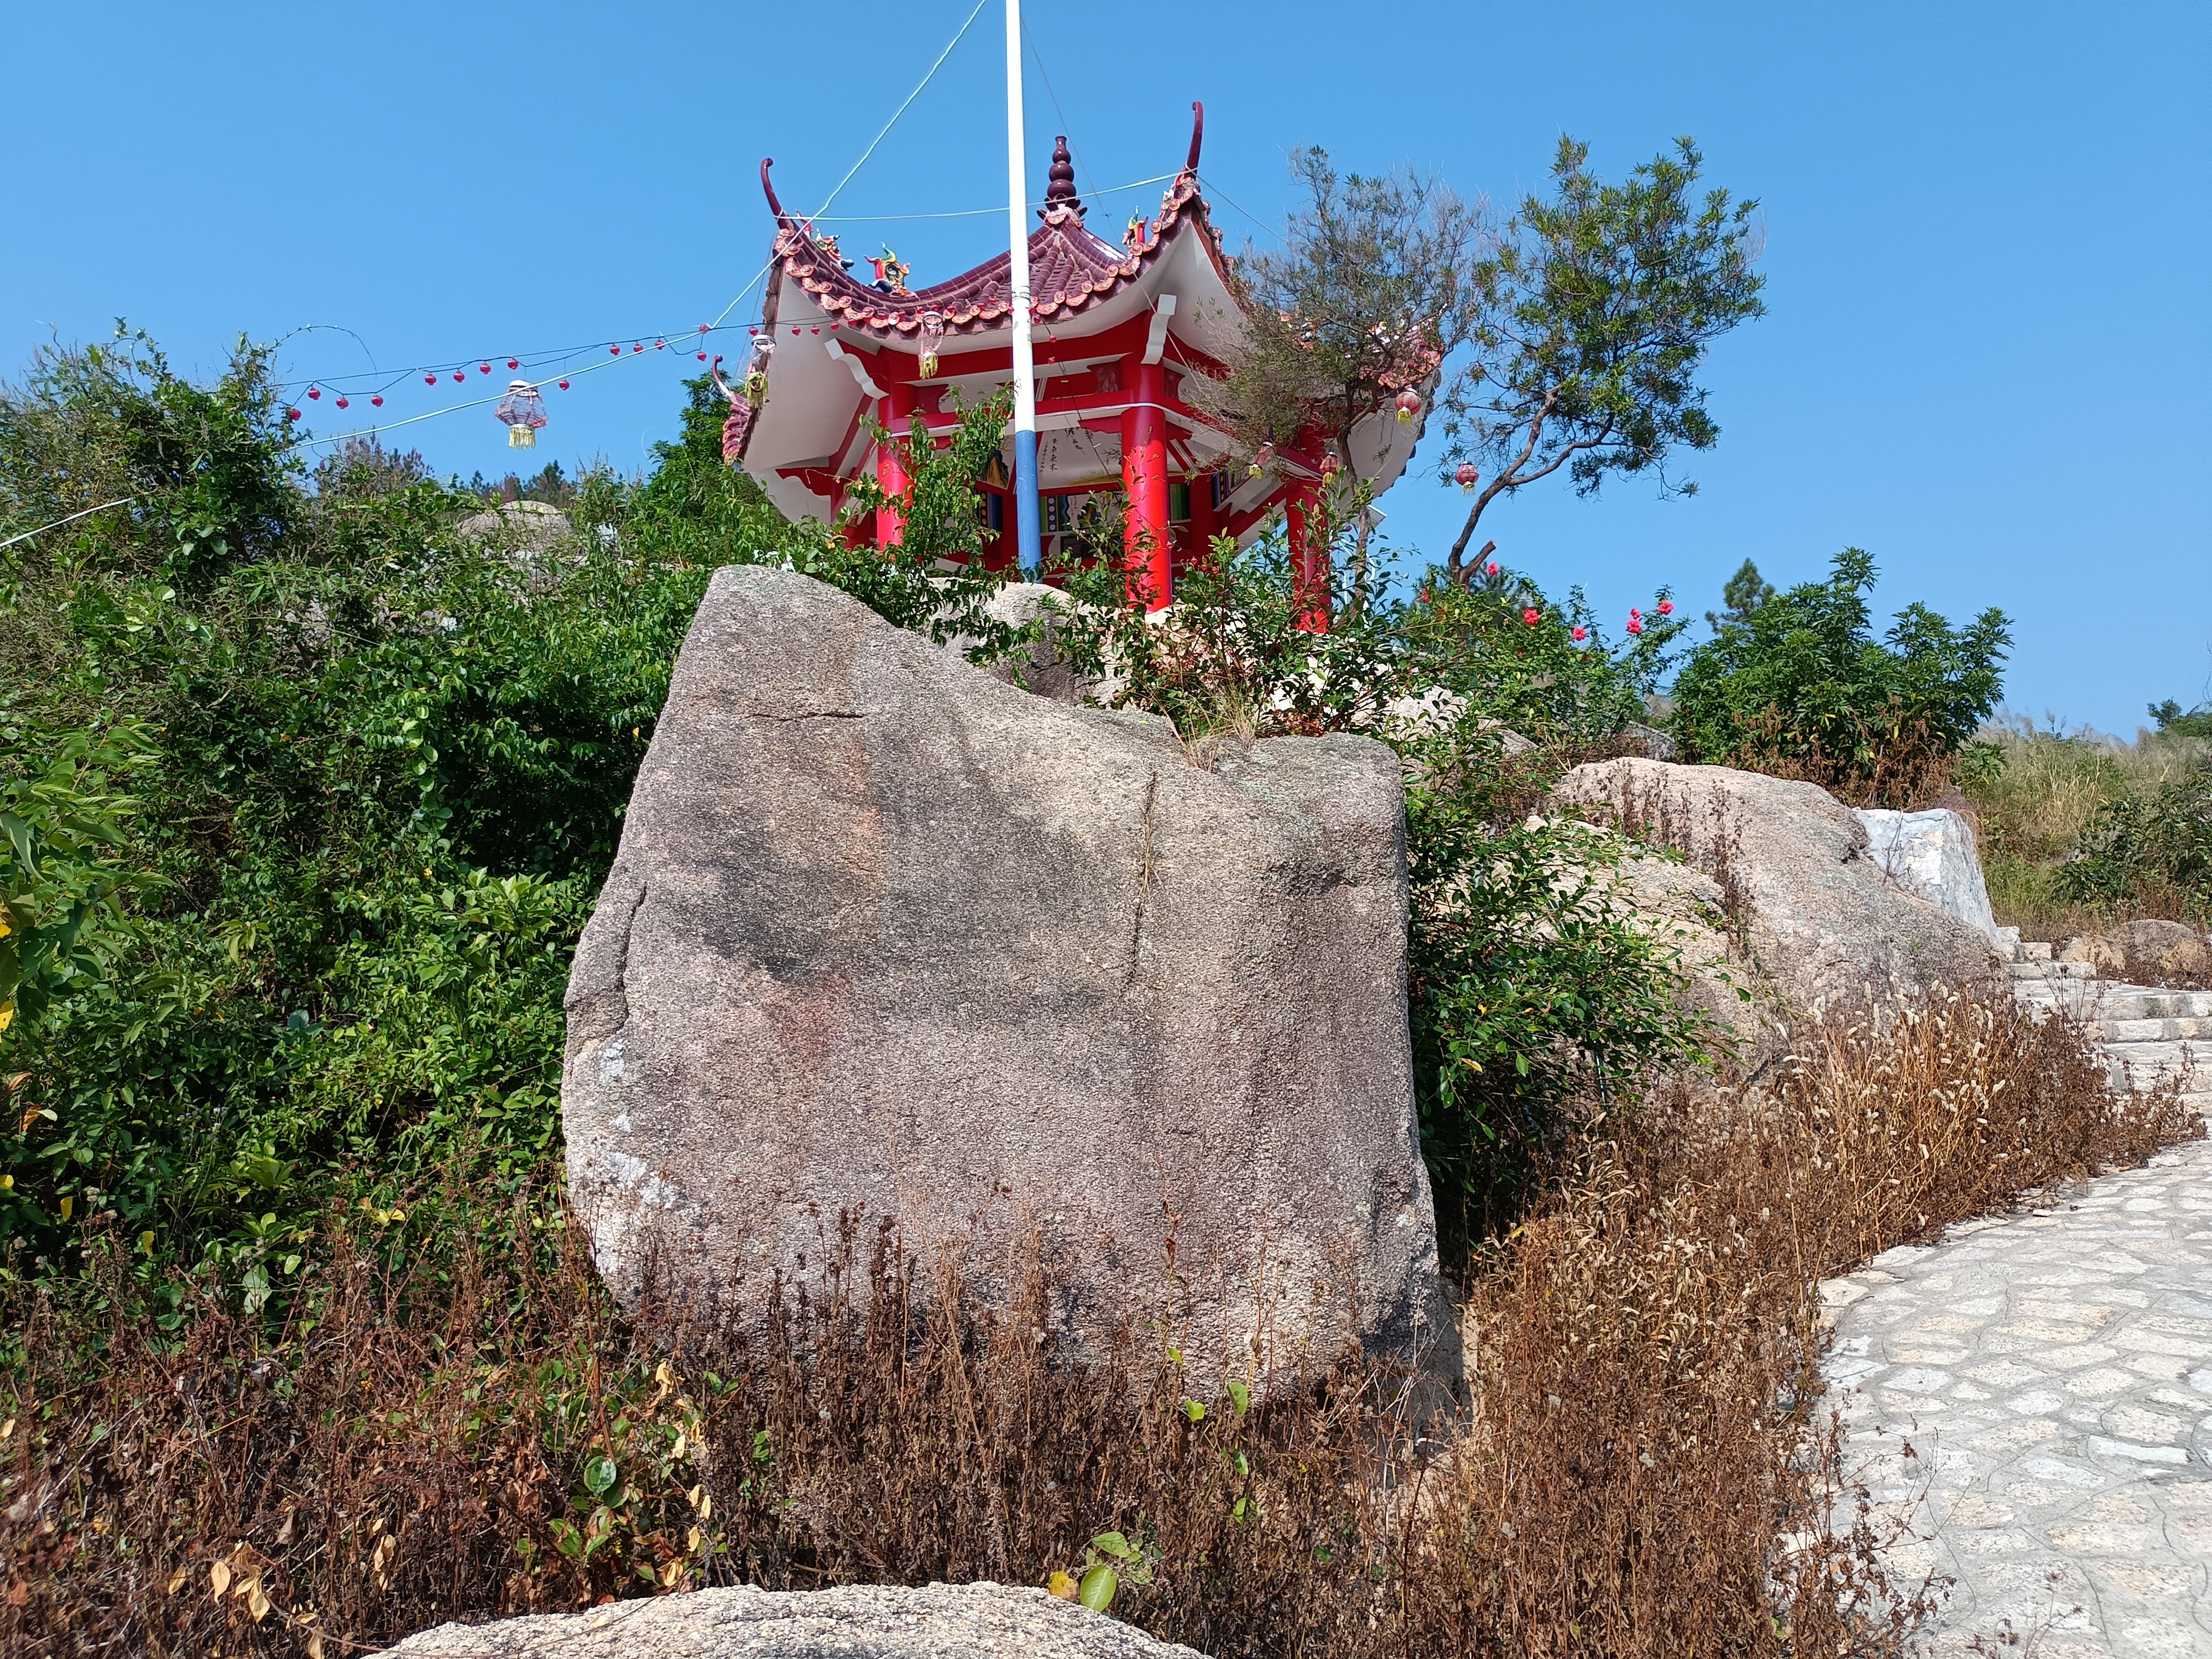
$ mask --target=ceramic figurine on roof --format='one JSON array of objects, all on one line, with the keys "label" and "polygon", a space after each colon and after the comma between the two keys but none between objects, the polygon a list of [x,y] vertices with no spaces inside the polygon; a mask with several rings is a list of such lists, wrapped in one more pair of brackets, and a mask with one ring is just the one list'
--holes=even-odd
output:
[{"label": "ceramic figurine on roof", "polygon": [[[1178,395],[1187,375],[1219,375],[1240,337],[1244,313],[1198,181],[1203,109],[1196,103],[1188,157],[1151,222],[1138,222],[1119,246],[1090,231],[1065,137],[1056,138],[1038,227],[1028,237],[1040,445],[1039,483],[1048,570],[1087,509],[1118,511],[1124,499],[1132,581],[1155,607],[1170,601],[1176,571],[1205,552],[1217,534],[1249,541],[1277,509],[1287,515],[1297,568],[1310,573],[1304,526],[1328,471],[1322,440],[1306,432],[1272,443],[1269,464],[1250,476],[1232,457],[1229,441]],[[902,447],[916,413],[941,443],[958,423],[951,389],[971,408],[1012,378],[1011,259],[1005,251],[961,276],[915,290],[864,283],[845,270],[833,245],[781,208],[764,160],[761,183],[778,226],[760,329],[783,348],[762,359],[765,392],[734,436],[735,459],[787,516],[836,521],[852,480],[866,473],[895,495],[908,478]],[[1358,475],[1386,489],[1409,462],[1423,424],[1386,407],[1353,427]],[[985,477],[988,562],[995,569],[1014,562],[1014,513],[1004,483]],[[896,546],[904,528],[895,511],[874,511],[848,532]],[[889,249],[878,273],[890,281]],[[878,446],[877,428],[897,436]]]}]

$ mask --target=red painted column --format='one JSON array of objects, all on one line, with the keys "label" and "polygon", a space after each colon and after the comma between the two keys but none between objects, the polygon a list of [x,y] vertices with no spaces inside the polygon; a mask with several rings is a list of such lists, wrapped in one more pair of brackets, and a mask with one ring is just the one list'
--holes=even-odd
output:
[{"label": "red painted column", "polygon": [[1329,620],[1328,583],[1329,556],[1322,526],[1316,521],[1318,515],[1312,486],[1294,481],[1288,485],[1285,495],[1285,510],[1291,562],[1295,592],[1304,603],[1297,625],[1304,630],[1320,634],[1328,632]]},{"label": "red painted column", "polygon": [[[895,380],[878,406],[878,419],[887,429],[892,441],[878,448],[878,482],[886,492],[896,495],[906,491],[911,481],[902,445],[907,439],[915,398],[915,388],[909,384]],[[877,545],[880,550],[903,544],[904,514],[896,507],[879,507],[877,512]]]},{"label": "red painted column", "polygon": [[1167,495],[1167,421],[1163,409],[1165,378],[1160,365],[1125,361],[1122,384],[1131,391],[1133,403],[1122,415],[1123,477],[1127,511],[1125,540],[1131,596],[1142,595],[1148,611],[1166,606],[1172,596],[1171,545]]},{"label": "red painted column", "polygon": [[1203,471],[1189,478],[1190,513],[1184,562],[1186,568],[1206,565],[1212,557],[1212,539],[1218,526],[1212,498],[1213,473]]}]

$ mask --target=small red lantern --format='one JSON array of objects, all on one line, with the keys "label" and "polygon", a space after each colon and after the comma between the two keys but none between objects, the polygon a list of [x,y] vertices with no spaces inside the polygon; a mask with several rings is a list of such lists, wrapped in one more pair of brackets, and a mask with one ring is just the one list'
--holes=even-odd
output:
[{"label": "small red lantern", "polygon": [[565,390],[569,389],[569,381],[564,379],[558,382],[559,389]]},{"label": "small red lantern", "polygon": [[424,377],[426,385],[434,386],[437,382],[437,376],[434,374],[427,374]]},{"label": "small red lantern", "polygon": [[1319,462],[1320,476],[1324,483],[1333,483],[1341,467],[1340,459],[1333,449],[1324,453]]},{"label": "small red lantern", "polygon": [[1261,477],[1267,468],[1273,464],[1276,458],[1276,451],[1272,441],[1263,442],[1255,454],[1249,466],[1249,476],[1255,477]]},{"label": "small red lantern", "polygon": [[381,407],[385,400],[380,393],[372,396],[371,401],[372,406]]},{"label": "small red lantern", "polygon": [[702,350],[696,354],[698,361],[706,361],[708,354]]},{"label": "small red lantern", "polygon": [[490,371],[490,365],[487,362],[480,364],[479,368],[481,373],[488,374]]},{"label": "small red lantern", "polygon": [[620,353],[620,349],[618,345],[611,345],[610,349],[611,356],[619,356]]},{"label": "small red lantern", "polygon": [[337,398],[335,406],[342,410],[349,406],[348,399],[342,396]]},{"label": "small red lantern", "polygon": [[319,390],[317,386],[311,386],[307,395],[310,400],[319,400],[320,394]]},{"label": "small red lantern", "polygon": [[457,383],[465,382],[465,371],[457,370],[453,374],[452,378]]},{"label": "small red lantern", "polygon": [[287,408],[285,412],[288,420],[295,422],[301,420],[302,412],[295,407]]},{"label": "small red lantern", "polygon": [[519,368],[519,360],[511,356],[507,362],[507,365],[511,370]]},{"label": "small red lantern", "polygon": [[1422,400],[1417,392],[1409,387],[1398,393],[1395,400],[1397,421],[1401,423],[1410,422],[1422,407]]},{"label": "small red lantern", "polygon": [[644,348],[641,343],[633,343],[633,353],[641,353]]},{"label": "small red lantern", "polygon": [[1462,462],[1455,471],[1454,478],[1464,493],[1472,493],[1479,482],[1480,473],[1472,463]]},{"label": "small red lantern", "polygon": [[703,336],[710,331],[710,325],[703,324],[698,326],[698,332]]}]

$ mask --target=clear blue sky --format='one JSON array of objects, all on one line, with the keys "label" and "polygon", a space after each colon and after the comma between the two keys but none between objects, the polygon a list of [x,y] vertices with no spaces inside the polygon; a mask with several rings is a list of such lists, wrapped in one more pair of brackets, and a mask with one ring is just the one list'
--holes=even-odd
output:
[{"label": "clear blue sky", "polygon": [[[1026,106],[1038,194],[1052,134],[1072,134],[1091,190],[1173,171],[1187,143],[1189,100],[1206,101],[1206,180],[1231,237],[1277,224],[1290,199],[1285,152],[1316,143],[1356,169],[1411,161],[1504,206],[1539,183],[1560,131],[1590,141],[1595,167],[1614,177],[1681,133],[1704,146],[1711,179],[1764,202],[1771,315],[1722,343],[1708,371],[1722,443],[1691,469],[1704,493],[1667,502],[1634,482],[1579,501],[1558,480],[1492,508],[1484,532],[1553,592],[1580,581],[1609,617],[1667,582],[1698,612],[1746,556],[1778,583],[1813,577],[1847,543],[1875,555],[1882,614],[1919,598],[1957,620],[1994,603],[2016,619],[2011,706],[2130,732],[2153,698],[2197,699],[2212,672],[2212,7],[2203,4],[1387,6],[1033,4],[1030,27],[1065,118],[1033,72]],[[11,376],[42,340],[94,337],[126,315],[191,369],[214,370],[230,337],[338,324],[286,342],[290,379],[667,334],[672,349],[611,365],[554,394],[540,457],[638,467],[675,423],[679,377],[698,366],[677,337],[720,313],[760,267],[771,233],[754,174],[769,153],[787,204],[815,207],[954,32],[973,0],[844,6],[145,5],[84,3],[0,13],[9,109],[1,179],[0,363]],[[1001,17],[995,1],[836,206],[851,215],[988,208],[1003,191]],[[890,240],[926,283],[981,258],[1003,219],[843,225],[848,252]],[[506,471],[504,431],[480,408],[395,433],[444,471]],[[1387,500],[1397,539],[1439,556],[1456,526],[1457,491],[1415,478]],[[445,405],[416,377],[387,395],[386,418]],[[1157,185],[1099,202],[1109,228],[1158,203]]]}]

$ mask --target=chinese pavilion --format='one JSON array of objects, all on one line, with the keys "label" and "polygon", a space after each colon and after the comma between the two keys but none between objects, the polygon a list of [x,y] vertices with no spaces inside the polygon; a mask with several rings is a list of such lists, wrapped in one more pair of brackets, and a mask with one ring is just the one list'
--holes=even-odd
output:
[{"label": "chinese pavilion", "polygon": [[[1047,568],[1073,550],[1063,544],[1093,496],[1118,514],[1124,500],[1130,574],[1155,608],[1170,601],[1176,574],[1222,532],[1249,542],[1276,508],[1286,514],[1294,562],[1310,581],[1322,574],[1326,548],[1304,534],[1314,497],[1339,462],[1315,432],[1274,442],[1264,469],[1233,464],[1229,440],[1178,395],[1187,375],[1219,374],[1244,314],[1198,181],[1203,107],[1196,103],[1188,157],[1151,222],[1133,220],[1118,246],[1089,230],[1064,137],[1056,140],[1040,227],[1030,235],[1041,525]],[[760,177],[778,228],[745,396],[734,393],[725,449],[787,516],[836,520],[851,480],[867,473],[896,493],[908,477],[903,449],[916,411],[942,444],[957,423],[958,398],[972,406],[1012,379],[1011,258],[1005,252],[956,278],[908,292],[902,266],[878,259],[872,284],[853,275],[833,239],[781,209],[763,160]],[[1407,465],[1420,433],[1419,398],[1402,394],[1397,409],[1379,409],[1352,428],[1353,470],[1381,493]],[[1016,561],[1010,436],[1006,460],[977,482],[991,568]],[[898,514],[884,509],[850,525],[848,533],[887,547],[901,541]],[[878,445],[867,416],[896,441]]]}]

